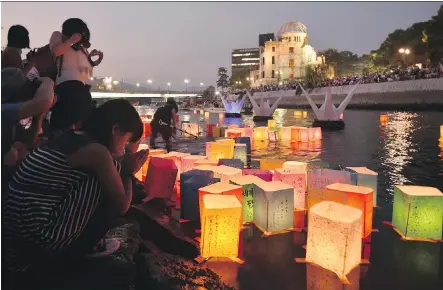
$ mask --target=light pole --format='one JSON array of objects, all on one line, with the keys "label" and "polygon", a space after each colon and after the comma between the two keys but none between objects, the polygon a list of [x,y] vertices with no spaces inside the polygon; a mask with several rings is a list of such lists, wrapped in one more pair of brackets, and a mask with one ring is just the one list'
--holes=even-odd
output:
[{"label": "light pole", "polygon": [[411,54],[410,53],[410,50],[407,48],[400,48],[399,51],[400,54],[402,55],[403,59],[404,66],[407,67],[407,55]]},{"label": "light pole", "polygon": [[137,93],[139,91],[140,83],[137,82],[136,85],[137,89]]},{"label": "light pole", "polygon": [[151,85],[153,81],[151,80],[153,79],[148,79],[147,82],[149,85],[149,90],[153,90],[152,89]]},{"label": "light pole", "polygon": [[184,83],[186,84],[186,91],[187,93],[188,83],[189,85],[189,80],[188,79],[184,79]]}]

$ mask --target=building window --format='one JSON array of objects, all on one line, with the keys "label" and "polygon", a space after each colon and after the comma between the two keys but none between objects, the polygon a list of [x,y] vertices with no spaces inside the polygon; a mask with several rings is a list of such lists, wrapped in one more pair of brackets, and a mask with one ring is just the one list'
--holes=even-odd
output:
[{"label": "building window", "polygon": [[266,58],[262,57],[262,65],[265,65],[265,59]]},{"label": "building window", "polygon": [[276,71],[272,70],[272,78],[275,78],[275,72]]},{"label": "building window", "polygon": [[275,52],[275,47],[272,47],[272,52]]},{"label": "building window", "polygon": [[275,64],[275,56],[272,56],[272,64]]},{"label": "building window", "polygon": [[265,71],[262,71],[262,78],[265,78]]},{"label": "building window", "polygon": [[294,68],[294,59],[290,59],[289,62],[289,66],[290,68]]},{"label": "building window", "polygon": [[289,47],[289,53],[294,53],[294,47]]}]

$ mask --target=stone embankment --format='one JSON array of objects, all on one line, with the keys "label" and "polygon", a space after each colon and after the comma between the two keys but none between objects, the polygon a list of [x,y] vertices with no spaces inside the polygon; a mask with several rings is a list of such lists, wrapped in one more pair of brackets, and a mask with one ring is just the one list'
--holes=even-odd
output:
[{"label": "stone embankment", "polygon": [[[443,78],[425,79],[406,81],[378,83],[364,84],[359,85],[351,101],[347,108],[362,109],[366,109],[421,110],[443,110]],[[309,104],[303,94],[292,97],[284,97],[279,107],[282,108],[310,108]],[[333,100],[336,105],[340,104],[344,99],[353,86],[341,86],[339,87],[332,87]],[[308,92],[313,100],[318,105],[323,104],[325,95],[329,88],[324,87],[310,90]]]}]

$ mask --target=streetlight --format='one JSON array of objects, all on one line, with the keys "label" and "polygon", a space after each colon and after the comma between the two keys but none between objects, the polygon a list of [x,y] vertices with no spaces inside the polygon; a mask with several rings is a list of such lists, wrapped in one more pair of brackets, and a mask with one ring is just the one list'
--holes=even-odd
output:
[{"label": "streetlight", "polygon": [[119,83],[119,81],[115,80],[113,82],[114,85],[118,85]]},{"label": "streetlight", "polygon": [[405,66],[406,68],[407,66],[407,55],[411,54],[410,53],[410,50],[407,48],[401,48],[400,47],[399,52],[402,56],[403,58],[403,62]]},{"label": "streetlight", "polygon": [[200,86],[204,86],[204,82],[203,84],[201,81]]},{"label": "streetlight", "polygon": [[150,79],[149,80],[148,78],[147,83],[152,84],[153,81]]},{"label": "streetlight", "polygon": [[184,83],[186,84],[186,91],[187,93],[188,83],[189,85],[189,80],[188,79],[184,79]]},{"label": "streetlight", "polygon": [[220,92],[218,91],[215,92],[216,95],[220,95]]}]

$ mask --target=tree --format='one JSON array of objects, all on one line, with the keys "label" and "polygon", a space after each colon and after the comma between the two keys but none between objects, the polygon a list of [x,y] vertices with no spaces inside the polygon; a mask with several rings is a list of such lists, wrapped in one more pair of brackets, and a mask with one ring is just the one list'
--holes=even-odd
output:
[{"label": "tree", "polygon": [[221,91],[224,92],[229,86],[229,77],[227,73],[227,69],[223,67],[219,67],[218,70],[218,79],[216,83],[217,85],[217,87],[221,88]]},{"label": "tree", "polygon": [[215,87],[213,86],[209,86],[203,91],[202,96],[205,101],[213,102],[215,99]]}]

